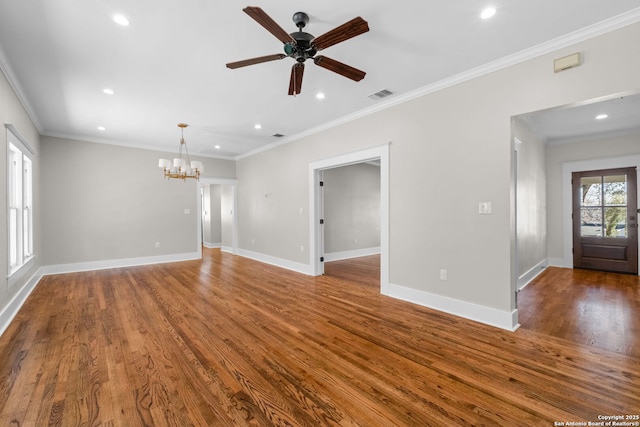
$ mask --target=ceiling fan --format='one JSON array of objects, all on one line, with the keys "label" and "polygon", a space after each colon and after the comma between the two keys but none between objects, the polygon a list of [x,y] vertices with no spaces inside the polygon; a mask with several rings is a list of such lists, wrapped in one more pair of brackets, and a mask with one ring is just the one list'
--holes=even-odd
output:
[{"label": "ceiling fan", "polygon": [[289,34],[259,7],[248,6],[242,10],[277,38],[284,43],[284,53],[263,56],[225,64],[228,68],[233,69],[256,64],[291,57],[297,61],[292,67],[288,93],[294,96],[301,93],[301,89],[304,70],[304,62],[308,59],[312,59],[315,64],[355,81],[361,81],[365,76],[365,72],[335,60],[322,55],[316,56],[318,51],[354,37],[369,31],[368,23],[359,16],[317,37],[302,31],[309,21],[309,16],[303,12],[296,12],[292,18],[299,31]]}]

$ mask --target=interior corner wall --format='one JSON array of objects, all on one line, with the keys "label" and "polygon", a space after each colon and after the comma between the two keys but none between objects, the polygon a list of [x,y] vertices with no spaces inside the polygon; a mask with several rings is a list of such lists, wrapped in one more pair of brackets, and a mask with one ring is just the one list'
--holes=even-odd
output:
[{"label": "interior corner wall", "polygon": [[[158,157],[166,157],[168,153],[52,137],[42,137],[42,207],[46,214],[43,219],[43,263],[48,266],[137,259],[155,260],[176,257],[192,257],[199,252],[199,210],[197,181],[166,180],[156,165]],[[204,161],[206,169],[232,178],[236,167],[233,161],[214,159],[199,159]]]},{"label": "interior corner wall", "polygon": [[324,216],[324,251],[326,260],[331,260],[331,254],[342,253],[357,253],[366,249],[379,250],[380,244],[380,166],[364,163],[345,166],[323,170]]},{"label": "interior corner wall", "polygon": [[517,197],[516,201],[517,209],[517,240],[518,278],[524,277],[531,271],[545,264],[547,256],[547,226],[546,222],[547,210],[546,193],[547,189],[546,180],[546,149],[545,142],[538,137],[524,120],[517,118],[514,122],[514,135],[517,139],[516,144],[518,162],[517,167]]},{"label": "interior corner wall", "polygon": [[[628,91],[640,88],[640,55],[629,55],[640,38],[640,24],[633,24],[579,43],[464,82],[429,92],[422,96],[280,146],[237,160],[240,248],[287,262],[309,265],[309,213],[304,208],[309,205],[308,163],[390,142],[389,280],[430,301],[436,299],[468,308],[479,307],[506,315],[516,313],[514,281],[515,251],[512,244],[516,231],[511,219],[516,207],[511,188],[513,183],[511,116]],[[553,72],[553,59],[581,51],[585,60],[582,66],[558,73]],[[492,214],[479,216],[479,202],[492,202]],[[448,269],[448,281],[440,280],[440,269]]]},{"label": "interior corner wall", "polygon": [[[4,278],[0,282],[0,331],[4,328],[19,305],[13,303],[15,298],[22,299],[31,291],[25,289],[42,264],[42,238],[41,173],[40,136],[35,126],[5,76],[2,70],[0,70],[0,184],[3,189],[0,201],[0,241],[4,243],[0,245],[0,275]],[[33,156],[33,214],[35,258],[28,268],[30,270],[20,272],[21,277],[9,289],[7,280],[8,268],[8,260],[7,199],[6,195],[7,183],[7,132],[6,125],[12,125],[21,138],[36,152]]]},{"label": "interior corner wall", "polygon": [[[548,145],[546,158],[548,178],[547,182],[548,202],[547,216],[548,230],[548,255],[550,259],[560,260],[564,258],[563,250],[564,246],[563,237],[564,233],[563,224],[563,195],[562,191],[563,185],[563,164],[569,162],[597,159],[617,158],[633,155],[640,155],[640,133],[590,139],[577,142],[565,143],[552,143]],[[561,261],[556,264],[562,265]]]}]

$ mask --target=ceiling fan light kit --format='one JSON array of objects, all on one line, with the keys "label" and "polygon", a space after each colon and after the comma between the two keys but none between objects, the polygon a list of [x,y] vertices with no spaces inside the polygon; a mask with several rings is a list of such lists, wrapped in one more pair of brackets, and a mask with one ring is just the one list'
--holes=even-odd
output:
[{"label": "ceiling fan light kit", "polygon": [[309,16],[303,12],[294,13],[292,19],[299,31],[288,33],[260,8],[249,6],[242,10],[284,44],[284,54],[273,54],[234,62],[225,64],[228,68],[233,69],[290,57],[297,62],[292,66],[288,94],[294,96],[301,93],[302,81],[304,70],[304,64],[307,59],[312,59],[314,64],[358,82],[366,76],[365,72],[325,56],[316,56],[317,52],[321,50],[369,31],[368,23],[359,16],[317,37],[301,30],[309,23]]}]

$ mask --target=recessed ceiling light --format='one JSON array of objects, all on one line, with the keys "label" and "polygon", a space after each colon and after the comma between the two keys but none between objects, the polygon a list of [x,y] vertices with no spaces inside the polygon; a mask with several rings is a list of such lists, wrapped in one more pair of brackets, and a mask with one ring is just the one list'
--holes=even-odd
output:
[{"label": "recessed ceiling light", "polygon": [[113,89],[109,88],[105,88],[104,90],[103,88],[103,93],[110,95],[113,95],[115,93]]},{"label": "recessed ceiling light", "polygon": [[219,149],[222,147],[219,145],[215,145],[214,147],[215,149]]},{"label": "recessed ceiling light", "polygon": [[493,17],[496,13],[496,9],[492,7],[487,7],[482,11],[481,15],[480,15],[482,19],[487,19]]},{"label": "recessed ceiling light", "polygon": [[261,124],[255,124],[254,127],[256,129],[261,129],[262,125],[261,127]]},{"label": "recessed ceiling light", "polygon": [[96,128],[100,131],[106,131],[106,128],[103,126],[99,126]]},{"label": "recessed ceiling light", "polygon": [[122,26],[129,26],[130,24],[130,20],[129,22],[128,18],[123,15],[119,14],[113,16],[113,21]]},{"label": "recessed ceiling light", "polygon": [[320,100],[324,99],[325,98],[325,94],[321,92],[319,92],[316,94],[316,98]]},{"label": "recessed ceiling light", "polygon": [[606,114],[600,114],[596,116],[595,119],[600,120],[606,119],[609,116]]}]

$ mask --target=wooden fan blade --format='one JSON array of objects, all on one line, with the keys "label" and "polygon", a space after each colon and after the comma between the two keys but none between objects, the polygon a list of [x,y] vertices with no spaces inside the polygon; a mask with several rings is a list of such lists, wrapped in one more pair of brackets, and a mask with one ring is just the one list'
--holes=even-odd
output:
[{"label": "wooden fan blade", "polygon": [[354,37],[369,31],[368,23],[360,17],[356,17],[346,23],[315,38],[312,42],[318,50],[324,49],[328,47]]},{"label": "wooden fan blade", "polygon": [[269,55],[238,61],[226,64],[227,68],[234,69],[242,67],[261,63],[275,60],[279,60],[284,58],[287,56],[284,54],[272,54],[274,55]]},{"label": "wooden fan blade", "polygon": [[242,10],[247,14],[263,27],[277,38],[284,43],[290,43],[295,44],[295,39],[280,26],[268,15],[259,7],[248,6]]},{"label": "wooden fan blade", "polygon": [[304,63],[296,62],[292,67],[290,82],[289,87],[288,94],[294,96],[301,93],[301,89],[304,70]]},{"label": "wooden fan blade", "polygon": [[329,58],[325,56],[318,56],[314,58],[314,63],[319,66],[339,74],[343,76],[353,80],[357,82],[361,80],[366,76],[366,72],[362,71],[350,66],[333,59]]}]

